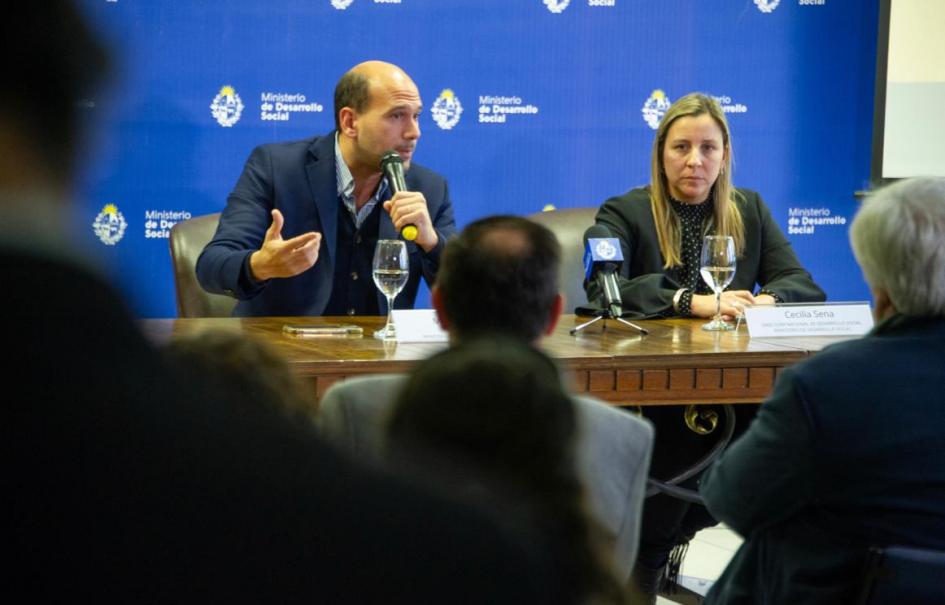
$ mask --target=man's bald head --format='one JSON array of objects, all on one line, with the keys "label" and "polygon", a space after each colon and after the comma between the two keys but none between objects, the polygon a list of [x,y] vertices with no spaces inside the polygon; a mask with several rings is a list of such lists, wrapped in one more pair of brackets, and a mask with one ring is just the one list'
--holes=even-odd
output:
[{"label": "man's bald head", "polygon": [[370,105],[374,92],[379,89],[385,89],[395,85],[407,84],[416,88],[411,78],[399,67],[391,63],[377,60],[369,60],[356,65],[343,75],[336,86],[334,96],[334,113],[336,130],[341,130],[339,114],[342,108],[348,107],[359,113],[363,113]]}]

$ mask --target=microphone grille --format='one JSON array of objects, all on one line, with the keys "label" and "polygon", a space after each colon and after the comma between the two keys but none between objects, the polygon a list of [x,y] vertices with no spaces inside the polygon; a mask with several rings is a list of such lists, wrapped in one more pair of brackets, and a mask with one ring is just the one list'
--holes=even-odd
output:
[{"label": "microphone grille", "polygon": [[610,238],[614,236],[606,226],[599,224],[594,224],[587,229],[584,234],[584,238],[585,244],[589,239],[596,238]]},{"label": "microphone grille", "polygon": [[385,152],[380,160],[380,164],[382,168],[392,164],[402,164],[402,159],[399,154],[394,150],[390,150]]}]

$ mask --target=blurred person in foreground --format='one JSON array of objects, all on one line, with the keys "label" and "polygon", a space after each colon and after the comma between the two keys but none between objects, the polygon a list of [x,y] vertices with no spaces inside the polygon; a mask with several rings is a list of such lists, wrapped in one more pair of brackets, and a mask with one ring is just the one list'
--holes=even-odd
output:
[{"label": "blurred person in foreground", "polygon": [[164,345],[163,352],[169,363],[179,372],[212,385],[211,388],[236,406],[272,406],[288,417],[303,422],[314,422],[316,403],[314,393],[306,390],[299,376],[293,372],[287,360],[275,349],[265,342],[241,331],[211,328],[175,337]]},{"label": "blurred person in foreground", "polygon": [[[545,227],[518,216],[491,216],[472,222],[446,246],[437,282],[430,295],[438,318],[454,345],[498,335],[538,347],[543,337],[554,332],[563,304],[558,285],[561,250],[555,235]],[[589,496],[590,511],[611,541],[611,556],[620,581],[626,581],[636,556],[642,503],[654,433],[649,423],[591,397],[571,395],[578,421],[575,443],[577,472]],[[349,379],[330,388],[320,402],[319,421],[327,435],[361,456],[370,457],[382,450],[381,443],[386,417],[407,377],[402,374]]]},{"label": "blurred person in foreground", "polygon": [[574,406],[552,361],[523,340],[494,335],[464,341],[424,361],[410,375],[391,411],[387,432],[388,450],[404,464],[459,492],[492,499],[511,518],[523,518],[545,530],[564,576],[563,584],[575,591],[567,599],[589,604],[618,604],[626,602],[625,588],[613,572],[604,534],[586,511],[584,489],[576,473],[574,442],[578,425]]},{"label": "blurred person in foreground", "polygon": [[[704,235],[732,236],[738,260],[734,277],[721,296],[721,314],[731,320],[745,305],[781,302],[823,302],[825,295],[801,264],[758,192],[735,187],[732,180],[733,150],[729,125],[718,102],[706,94],[691,93],[675,101],[661,119],[652,147],[650,184],[606,200],[597,213],[596,223],[605,226],[620,242],[624,259],[619,280],[623,308],[641,317],[712,317],[716,310],[716,298],[700,275],[700,256]],[[643,590],[653,596],[676,579],[688,542],[699,530],[717,524],[703,506],[658,493],[645,501],[639,559],[633,575]],[[648,406],[643,414],[655,424],[657,436],[650,473],[663,482],[693,465],[713,448],[722,430],[702,432],[711,425],[688,427],[683,406]],[[755,406],[736,406],[736,432],[744,429],[754,412]],[[720,406],[698,406],[699,417],[721,418]],[[586,283],[588,300],[598,299],[602,294],[594,280]],[[698,474],[680,485],[693,489],[700,479]]]},{"label": "blurred person in foreground", "polygon": [[7,323],[3,331],[10,350],[0,375],[12,394],[2,403],[4,571],[0,597],[4,602],[343,603],[540,602],[548,597],[549,570],[524,529],[508,529],[488,511],[476,510],[393,477],[359,467],[321,442],[312,428],[266,406],[235,406],[208,383],[172,371],[143,335],[118,294],[67,245],[69,202],[76,158],[83,153],[80,107],[102,107],[95,91],[107,68],[108,56],[74,6],[61,0],[23,4],[0,27],[0,269],[9,286],[0,306]]},{"label": "blurred person in foreground", "polygon": [[824,604],[853,603],[864,581],[864,567],[869,547],[897,545],[945,551],[945,371],[945,198],[945,178],[924,178],[901,181],[868,196],[850,226],[852,248],[873,296],[876,325],[865,337],[832,345],[805,362],[786,368],[747,431],[704,476],[700,490],[710,511],[746,539],[707,597],[706,603]]}]

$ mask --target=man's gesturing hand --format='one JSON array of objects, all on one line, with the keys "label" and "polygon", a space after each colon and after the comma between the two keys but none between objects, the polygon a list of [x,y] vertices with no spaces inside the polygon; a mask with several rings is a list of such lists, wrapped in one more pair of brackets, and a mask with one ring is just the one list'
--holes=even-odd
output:
[{"label": "man's gesturing hand", "polygon": [[284,241],[281,234],[284,219],[280,211],[272,209],[272,223],[266,232],[262,247],[250,256],[250,265],[252,276],[258,281],[296,276],[316,264],[322,235],[317,232],[308,232]]}]

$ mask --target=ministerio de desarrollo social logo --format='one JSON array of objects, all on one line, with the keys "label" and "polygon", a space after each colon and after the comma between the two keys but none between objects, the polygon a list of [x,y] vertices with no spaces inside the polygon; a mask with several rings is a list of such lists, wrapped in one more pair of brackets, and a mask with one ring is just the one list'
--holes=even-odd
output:
[{"label": "ministerio de desarrollo social logo", "polygon": [[122,214],[114,204],[106,204],[101,211],[96,217],[92,224],[95,235],[106,245],[114,245],[122,239],[128,224]]},{"label": "ministerio de desarrollo social logo", "polygon": [[245,106],[233,87],[225,84],[214,98],[210,106],[211,114],[222,127],[231,127],[238,122]]},{"label": "ministerio de desarrollo social logo", "polygon": [[655,89],[645,102],[641,110],[642,116],[645,122],[655,131],[658,127],[661,119],[671,105],[671,102],[662,89]]},{"label": "ministerio de desarrollo social logo", "polygon": [[571,1],[572,0],[544,0],[544,3],[549,11],[556,14],[563,12],[567,8]]},{"label": "ministerio de desarrollo social logo", "polygon": [[459,122],[463,109],[459,99],[451,89],[444,89],[440,94],[434,103],[431,109],[431,114],[434,121],[439,128],[446,130],[452,129]]},{"label": "ministerio de desarrollo social logo", "polygon": [[335,9],[340,10],[344,10],[352,4],[354,0],[331,0],[331,4]]},{"label": "ministerio de desarrollo social logo", "polygon": [[759,11],[763,13],[770,13],[774,11],[778,6],[782,0],[754,0],[754,2]]}]

